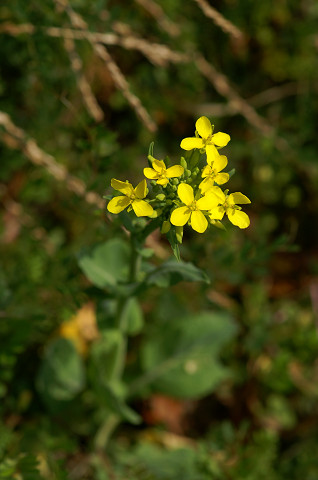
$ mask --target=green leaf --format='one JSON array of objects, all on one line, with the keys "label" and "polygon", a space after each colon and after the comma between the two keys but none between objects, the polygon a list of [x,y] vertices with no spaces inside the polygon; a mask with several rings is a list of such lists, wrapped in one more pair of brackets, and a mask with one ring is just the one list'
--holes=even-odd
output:
[{"label": "green leaf", "polygon": [[125,340],[120,330],[113,328],[115,329],[108,329],[103,331],[98,339],[92,344],[90,352],[90,375],[93,382],[97,388],[104,383],[109,383],[114,379],[116,367],[116,360],[118,351],[122,349]]},{"label": "green leaf", "polygon": [[179,245],[176,234],[176,228],[174,227],[172,227],[166,235],[169,242],[171,246],[173,253],[175,257],[178,261],[181,261]]},{"label": "green leaf", "polygon": [[220,381],[228,375],[228,371],[220,362],[218,357],[221,350],[227,342],[233,338],[237,330],[236,326],[231,317],[218,313],[203,312],[195,315],[182,318],[166,324],[165,328],[160,333],[156,332],[145,344],[141,354],[143,367],[146,372],[143,377],[136,381],[133,388],[151,383],[156,390],[177,397],[196,398],[213,391]]},{"label": "green leaf", "polygon": [[143,313],[139,303],[136,298],[133,297],[128,299],[124,309],[122,313],[123,317],[123,325],[125,325],[125,331],[130,335],[136,335],[142,330],[144,323]]},{"label": "green leaf", "polygon": [[129,260],[129,246],[120,239],[112,239],[102,244],[95,246],[91,250],[80,255],[79,260],[79,266],[93,284],[100,288],[108,288],[112,289],[118,282],[122,282],[126,280],[128,276]]},{"label": "green leaf", "polygon": [[84,369],[82,360],[72,342],[64,338],[59,338],[52,341],[47,347],[42,364],[39,371],[36,384],[39,391],[45,400],[52,401],[67,401],[71,400],[83,389],[85,381]]},{"label": "green leaf", "polygon": [[234,174],[235,174],[236,170],[234,167],[233,169],[232,169],[228,172],[229,176],[230,179]]},{"label": "green leaf", "polygon": [[154,142],[151,142],[149,146],[148,152],[148,156],[152,156],[153,158],[154,148]]},{"label": "green leaf", "polygon": [[205,457],[194,449],[188,448],[171,448],[165,449],[157,445],[139,442],[135,447],[130,449],[122,456],[122,460],[127,466],[126,474],[123,478],[132,478],[130,475],[131,469],[131,465],[135,465],[135,471],[141,473],[133,479],[156,480],[215,480],[220,477],[214,476],[210,468],[211,459],[207,456]]},{"label": "green leaf", "polygon": [[144,281],[145,284],[149,286],[155,285],[164,288],[170,286],[182,281],[195,282],[203,282],[208,283],[210,282],[209,278],[206,273],[195,266],[193,264],[180,261],[176,261],[175,259],[170,259],[164,263],[160,266],[149,273]]},{"label": "green leaf", "polygon": [[118,355],[123,348],[126,341],[121,332],[115,329],[110,329],[103,332],[102,336],[93,344],[90,354],[90,377],[94,391],[98,396],[101,403],[109,410],[117,414],[130,423],[137,424],[141,421],[139,415],[135,412],[125,403],[121,386],[116,379],[118,366],[117,361]]}]

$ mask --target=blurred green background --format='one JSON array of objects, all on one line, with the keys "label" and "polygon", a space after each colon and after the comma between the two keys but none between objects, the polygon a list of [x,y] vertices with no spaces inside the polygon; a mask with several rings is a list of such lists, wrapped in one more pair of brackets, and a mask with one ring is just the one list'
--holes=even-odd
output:
[{"label": "blurred green background", "polygon": [[[318,3],[313,0],[225,0],[221,1],[137,0],[130,2],[89,0],[11,0],[0,5],[0,156],[1,160],[0,379],[0,478],[175,480],[233,479],[237,480],[318,479],[318,402],[317,320],[318,311],[318,144],[317,135],[318,113]],[[216,229],[202,235],[186,229],[181,252],[182,258],[204,269],[212,281],[209,285],[182,283],[170,289],[151,289],[141,299],[140,322],[146,325],[130,339],[127,363],[128,378],[141,366],[168,354],[172,339],[193,335],[200,311],[210,315],[217,330],[222,324],[212,362],[208,344],[201,368],[211,387],[194,392],[186,376],[159,382],[141,392],[131,403],[143,420],[137,428],[124,422],[115,434],[107,451],[98,452],[93,440],[104,415],[94,384],[98,367],[94,363],[98,342],[111,317],[108,293],[93,287],[79,268],[77,257],[82,249],[122,235],[118,221],[110,222],[101,196],[109,193],[110,178],[140,182],[149,146],[153,140],[156,159],[168,154],[175,163],[180,159],[182,138],[193,135],[195,120],[203,114],[210,118],[217,130],[231,134],[231,141],[224,151],[236,172],[229,184],[230,191],[241,191],[253,201],[248,211],[252,225],[243,232],[229,224],[226,232]],[[54,403],[45,382],[52,374],[47,363],[56,338],[69,338],[75,345],[77,377],[60,378],[59,402]],[[154,251],[154,262],[158,264],[171,255],[170,246],[157,230],[146,245]],[[186,371],[191,373],[193,365],[190,358]]]}]

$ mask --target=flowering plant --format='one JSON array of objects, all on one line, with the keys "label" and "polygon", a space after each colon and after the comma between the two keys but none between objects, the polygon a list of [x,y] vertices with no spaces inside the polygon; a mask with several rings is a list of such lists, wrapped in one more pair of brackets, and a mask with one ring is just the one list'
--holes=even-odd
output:
[{"label": "flowering plant", "polygon": [[[249,224],[249,218],[239,205],[249,203],[249,199],[240,192],[231,193],[221,188],[230,178],[232,172],[223,172],[228,163],[227,157],[218,153],[230,140],[230,136],[222,132],[214,133],[214,128],[206,117],[197,119],[195,136],[183,139],[180,147],[187,151],[178,164],[170,165],[169,159],[155,159],[152,143],[148,155],[149,165],[142,170],[145,177],[135,187],[128,181],[112,179],[111,185],[117,194],[108,197],[107,210],[116,215],[125,228],[126,238],[113,238],[84,251],[79,256],[80,267],[94,286],[108,292],[102,307],[106,309],[107,323],[92,355],[92,368],[99,372],[96,387],[102,399],[103,420],[96,433],[95,444],[98,450],[103,449],[113,431],[123,420],[135,424],[141,422],[140,415],[129,406],[130,401],[151,386],[164,390],[174,396],[197,397],[213,390],[225,373],[215,357],[223,345],[237,330],[231,320],[222,317],[223,338],[214,333],[220,329],[218,320],[214,313],[202,311],[187,317],[171,322],[161,343],[144,341],[134,374],[125,375],[129,336],[141,335],[146,326],[139,300],[150,287],[164,288],[172,286],[181,281],[209,283],[210,279],[205,272],[191,263],[180,260],[179,246],[182,242],[183,230],[187,225],[200,234],[214,227],[225,228],[222,223],[226,214],[231,223],[245,229]],[[177,260],[172,257],[158,265],[149,261],[153,251],[144,247],[146,237],[158,227],[167,237]],[[214,366],[212,376],[209,367],[211,361]],[[215,346],[211,351],[209,345],[214,342]],[[173,346],[166,351],[166,343]]]},{"label": "flowering plant", "polygon": [[230,136],[222,132],[214,133],[214,127],[206,116],[202,116],[196,122],[195,136],[186,138],[181,141],[181,148],[187,151],[187,155],[181,157],[180,164],[169,166],[169,159],[159,160],[153,157],[153,144],[151,144],[148,155],[149,167],[144,168],[143,172],[145,177],[150,180],[149,190],[145,179],[140,182],[135,189],[129,182],[112,179],[111,186],[122,194],[110,200],[107,206],[108,211],[114,214],[119,214],[125,210],[133,211],[137,217],[147,217],[154,221],[154,228],[160,225],[162,234],[166,234],[176,256],[179,257],[178,244],[182,243],[183,227],[187,224],[198,233],[204,233],[210,226],[224,228],[223,221],[225,213],[232,224],[242,229],[248,227],[250,223],[248,215],[242,210],[240,205],[250,203],[249,199],[239,192],[229,194],[229,189],[222,191],[221,186],[228,182],[233,171],[228,173],[223,171],[228,164],[227,156],[219,154],[219,150],[227,145],[230,140]]}]

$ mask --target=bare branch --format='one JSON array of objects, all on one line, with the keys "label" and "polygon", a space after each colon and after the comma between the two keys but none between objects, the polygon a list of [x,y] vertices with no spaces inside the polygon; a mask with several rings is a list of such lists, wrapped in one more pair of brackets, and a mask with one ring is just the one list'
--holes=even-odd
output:
[{"label": "bare branch", "polygon": [[[147,111],[142,104],[139,98],[131,92],[130,87],[125,77],[109,53],[105,46],[102,45],[95,40],[89,40],[95,52],[106,64],[116,86],[122,93],[127,100],[134,109],[137,115],[145,125],[147,129],[153,132],[156,131],[157,127]],[[55,3],[66,11],[73,26],[86,32],[88,32],[88,25],[81,16],[72,9],[67,0],[55,0]]]},{"label": "bare branch", "polygon": [[179,35],[180,31],[179,27],[166,16],[161,6],[157,4],[154,0],[135,0],[138,4],[142,6],[157,22],[160,28],[164,31],[168,33],[171,37],[175,37]]},{"label": "bare branch", "polygon": [[237,40],[244,40],[245,36],[237,27],[228,20],[219,12],[214,8],[208,4],[206,0],[194,0],[199,6],[205,15],[209,18],[226,33],[230,35]]},{"label": "bare branch", "polygon": [[94,192],[87,191],[85,183],[80,179],[72,175],[67,171],[66,167],[57,163],[53,156],[42,150],[37,144],[35,140],[29,137],[25,131],[15,125],[7,113],[0,111],[0,125],[6,130],[2,135],[2,141],[10,148],[21,150],[33,164],[44,167],[55,179],[66,184],[66,188],[84,199],[89,203],[103,209],[105,205],[103,199],[101,198]]},{"label": "bare branch", "polygon": [[74,40],[70,38],[64,38],[64,44],[65,48],[69,55],[71,63],[72,68],[77,78],[78,86],[83,98],[83,100],[89,114],[93,117],[96,122],[99,122],[103,120],[104,116],[102,109],[99,106],[96,99],[86,78],[82,70],[83,65],[82,61],[75,48]]}]

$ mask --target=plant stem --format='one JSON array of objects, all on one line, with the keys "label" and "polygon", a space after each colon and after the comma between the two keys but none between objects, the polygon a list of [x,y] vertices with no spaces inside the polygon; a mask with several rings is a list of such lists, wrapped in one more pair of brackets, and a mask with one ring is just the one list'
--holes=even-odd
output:
[{"label": "plant stem", "polygon": [[[114,368],[112,376],[112,382],[120,382],[123,374],[126,360],[127,346],[127,327],[126,323],[127,313],[127,308],[129,308],[129,302],[131,297],[126,297],[118,296],[118,305],[116,319],[116,326],[122,334],[122,341],[120,346],[118,347],[114,361]],[[110,413],[109,415],[99,429],[95,437],[95,446],[96,450],[104,450],[109,439],[120,422],[121,420],[120,416],[115,413]],[[129,282],[133,283],[137,281],[141,260],[140,254],[136,250],[133,237],[131,237],[131,250],[129,274]]]}]

